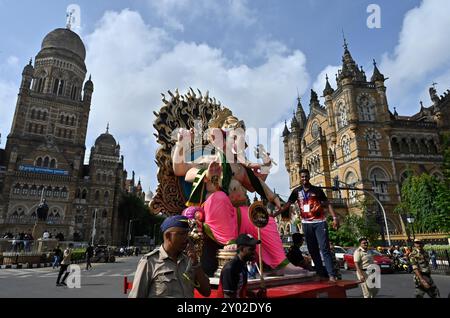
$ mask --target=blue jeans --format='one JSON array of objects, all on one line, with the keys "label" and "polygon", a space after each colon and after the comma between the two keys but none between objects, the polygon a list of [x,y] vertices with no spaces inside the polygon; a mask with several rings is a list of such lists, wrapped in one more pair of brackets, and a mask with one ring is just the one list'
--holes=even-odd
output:
[{"label": "blue jeans", "polygon": [[[308,250],[314,263],[315,268],[318,275],[322,277],[326,277],[331,276],[335,277],[336,275],[334,268],[330,249],[328,233],[328,226],[326,221],[318,223],[302,223],[303,230]],[[326,269],[325,269],[323,265],[322,260],[320,253],[322,253],[323,259]]]},{"label": "blue jeans", "polygon": [[52,266],[54,267],[52,268],[59,266],[60,264],[60,260],[58,256],[54,256],[54,260]]}]

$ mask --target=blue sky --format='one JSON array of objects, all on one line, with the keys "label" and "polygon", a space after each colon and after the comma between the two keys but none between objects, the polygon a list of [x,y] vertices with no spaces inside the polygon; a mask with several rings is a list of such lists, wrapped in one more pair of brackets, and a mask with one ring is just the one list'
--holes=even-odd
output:
[{"label": "blue sky", "polygon": [[[10,128],[23,66],[38,53],[43,37],[53,29],[65,26],[67,5],[78,4],[81,9],[81,28],[77,29],[87,48],[87,68],[94,82],[95,88],[86,145],[89,150],[98,135],[105,131],[106,123],[110,122],[110,131],[121,144],[127,170],[141,177],[145,189],[155,189],[157,183],[154,156],[157,147],[153,135],[153,111],[161,106],[160,93],[177,88],[184,94],[189,86],[206,91],[229,107],[251,127],[264,128],[282,127],[285,119],[289,120],[296,103],[297,88],[304,101],[303,105],[308,113],[309,89],[314,88],[320,95],[323,89],[325,73],[329,73],[334,88],[334,77],[343,52],[342,28],[345,33],[353,57],[371,76],[373,57],[378,61],[380,69],[389,79],[386,83],[390,108],[396,107],[400,114],[410,115],[418,111],[420,99],[429,106],[428,87],[436,80],[439,94],[450,87],[450,44],[446,31],[450,29],[450,2],[445,0],[377,1],[323,0],[144,0],[136,1],[116,0],[108,1],[0,0],[0,36],[2,43],[0,50],[0,130],[3,147]],[[270,150],[281,164],[268,180],[268,184],[283,194],[288,194],[288,179],[283,163],[282,147]],[[373,3],[381,8],[381,28],[367,28],[367,6]]]}]

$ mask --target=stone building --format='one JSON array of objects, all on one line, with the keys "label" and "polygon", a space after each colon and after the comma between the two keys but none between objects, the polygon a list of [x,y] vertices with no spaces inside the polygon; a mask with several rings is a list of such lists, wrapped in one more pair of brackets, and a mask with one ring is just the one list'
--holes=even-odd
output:
[{"label": "stone building", "polygon": [[118,244],[125,238],[123,224],[117,212],[121,195],[125,188],[126,173],[123,158],[120,154],[120,146],[109,132],[109,128],[95,140],[95,144],[91,149],[88,166],[84,164],[86,135],[94,86],[90,76],[86,82],[85,47],[80,37],[69,29],[59,28],[46,35],[42,42],[41,49],[35,58],[33,66],[32,61],[24,68],[11,130],[8,136],[5,149],[0,149],[0,233],[31,232],[36,219],[36,209],[42,197],[46,199],[50,209],[47,221],[48,230],[51,234],[62,233],[66,240],[91,240],[95,222],[95,242],[101,243]]},{"label": "stone building", "polygon": [[[450,131],[450,96],[449,91],[438,97],[435,87],[429,89],[432,104],[428,107],[424,107],[422,102],[418,113],[412,116],[400,116],[395,109],[391,113],[386,95],[385,77],[378,68],[375,62],[372,76],[368,79],[364,71],[353,59],[345,42],[341,68],[336,76],[337,88],[332,88],[327,77],[323,94],[325,105],[320,104],[317,93],[312,90],[309,106],[309,116],[305,114],[300,97],[289,129],[286,123],[283,134],[285,160],[285,165],[290,177],[290,189],[296,188],[300,183],[300,168],[310,169],[312,184],[328,187],[333,187],[335,179],[349,185],[374,191],[386,211],[389,232],[404,232],[404,220],[392,211],[400,201],[400,189],[409,172],[417,174],[424,172],[443,178],[442,169],[443,158],[441,146],[443,133]],[[327,190],[327,194],[339,214],[354,213],[362,214],[361,203],[367,195],[360,191],[346,190],[337,191]],[[370,207],[376,215],[380,224],[384,222],[376,205]]]}]

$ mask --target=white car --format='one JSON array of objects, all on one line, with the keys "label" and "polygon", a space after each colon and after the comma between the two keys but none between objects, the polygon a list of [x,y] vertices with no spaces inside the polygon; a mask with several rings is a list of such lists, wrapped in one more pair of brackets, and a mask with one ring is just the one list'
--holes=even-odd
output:
[{"label": "white car", "polygon": [[334,246],[334,250],[336,258],[339,261],[343,261],[344,257],[344,255],[346,252],[346,251],[343,247],[339,246]]}]

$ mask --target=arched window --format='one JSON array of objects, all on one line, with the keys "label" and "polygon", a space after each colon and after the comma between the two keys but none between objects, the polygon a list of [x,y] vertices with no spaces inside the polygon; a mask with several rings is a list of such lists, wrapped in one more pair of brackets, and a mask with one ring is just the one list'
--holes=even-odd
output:
[{"label": "arched window", "polygon": [[31,119],[34,119],[35,117],[35,109],[32,109],[31,114]]},{"label": "arched window", "polygon": [[53,190],[53,197],[57,198],[58,196],[59,198],[60,193],[60,189],[59,187],[55,187]]},{"label": "arched window", "polygon": [[71,117],[71,124],[70,122],[71,126],[75,126],[74,125],[75,118],[73,117]]},{"label": "arched window", "polygon": [[400,151],[400,146],[398,140],[398,138],[397,137],[393,137],[391,141],[391,144],[393,153],[399,153]]},{"label": "arched window", "polygon": [[36,90],[38,93],[42,93],[44,89],[46,80],[46,78],[39,78],[37,82]]},{"label": "arched window", "polygon": [[419,144],[420,146],[419,145],[420,149],[420,152],[423,154],[428,154],[429,152],[429,150],[426,142],[425,139],[421,139]]},{"label": "arched window", "polygon": [[49,165],[49,157],[45,156],[47,157],[44,158],[43,167],[48,167]]},{"label": "arched window", "polygon": [[87,199],[87,191],[88,190],[84,189],[82,191],[82,197],[80,198],[84,199]]},{"label": "arched window", "polygon": [[411,153],[415,154],[419,153],[418,145],[416,140],[415,138],[411,138],[410,143],[410,147]]},{"label": "arched window", "polygon": [[60,119],[60,123],[63,124],[64,122],[64,118],[65,118],[63,114],[61,114]]},{"label": "arched window", "polygon": [[43,117],[42,120],[45,121],[46,121],[47,117],[47,112],[44,111],[43,113]]},{"label": "arched window", "polygon": [[370,173],[370,179],[372,182],[373,189],[376,195],[377,194],[378,196],[380,201],[387,201],[389,200],[388,191],[388,183],[389,179],[385,171],[380,168],[374,168]]},{"label": "arched window", "polygon": [[98,204],[100,193],[98,190],[95,192],[95,202],[97,202]]},{"label": "arched window", "polygon": [[102,181],[105,182],[106,182],[106,176],[104,173],[102,176]]},{"label": "arched window", "polygon": [[71,98],[72,100],[76,100],[77,96],[77,92],[78,88],[74,85],[73,84],[71,91]]},{"label": "arched window", "polygon": [[14,186],[13,193],[18,195],[19,194],[21,193],[21,185],[18,183]]},{"label": "arched window", "polygon": [[107,190],[104,194],[104,203],[105,205],[108,204],[109,198],[109,193]]},{"label": "arched window", "polygon": [[402,138],[400,146],[400,151],[403,153],[410,153],[410,150],[409,145],[406,139],[407,138]]},{"label": "arched window", "polygon": [[338,122],[338,129],[342,128],[348,125],[348,111],[346,105],[342,102],[338,104],[338,114],[337,118]]},{"label": "arched window", "polygon": [[362,94],[358,97],[357,101],[358,107],[359,119],[362,121],[374,121],[375,119],[375,105],[372,97],[371,99],[367,94]]},{"label": "arched window", "polygon": [[370,129],[366,132],[366,136],[365,137],[367,142],[368,150],[368,154],[371,155],[379,155],[380,153],[379,144],[378,139],[381,139],[381,136],[375,130],[371,129]]},{"label": "arched window", "polygon": [[53,158],[50,162],[50,168],[55,168],[56,166],[56,160],[54,159]]},{"label": "arched window", "polygon": [[36,185],[33,185],[30,190],[30,195],[32,196],[36,196],[37,194],[37,189]]},{"label": "arched window", "polygon": [[438,153],[438,149],[436,144],[433,139],[430,139],[428,142],[430,151],[432,154],[436,154]]},{"label": "arched window", "polygon": [[50,197],[52,194],[52,187],[50,186],[49,185],[46,189],[45,195],[46,197]]},{"label": "arched window", "polygon": [[65,120],[65,124],[68,125],[69,125],[69,116],[66,116]]},{"label": "arched window", "polygon": [[[357,176],[353,172],[349,171],[346,176],[345,181],[350,187],[355,187],[356,184],[358,180]],[[349,204],[353,204],[357,203],[357,191],[355,190],[349,190],[348,193]]]},{"label": "arched window", "polygon": [[76,188],[75,197],[75,198],[80,199],[81,195],[81,192],[79,188],[77,190]]},{"label": "arched window", "polygon": [[37,119],[40,120],[41,118],[41,112],[39,109],[37,112]]},{"label": "arched window", "polygon": [[107,210],[106,209],[102,211],[102,218],[107,218]]},{"label": "arched window", "polygon": [[41,157],[39,157],[36,161],[36,166],[41,167],[42,167],[42,165],[43,161]]},{"label": "arched window", "polygon": [[67,198],[67,193],[68,195],[67,191],[67,188],[65,187],[63,187],[61,191],[61,197],[63,198]]},{"label": "arched window", "polygon": [[343,154],[344,161],[348,161],[352,158],[351,157],[350,140],[346,134],[342,139],[341,141],[341,145]]},{"label": "arched window", "polygon": [[22,189],[22,195],[28,195],[29,188],[28,185],[24,185]]}]

